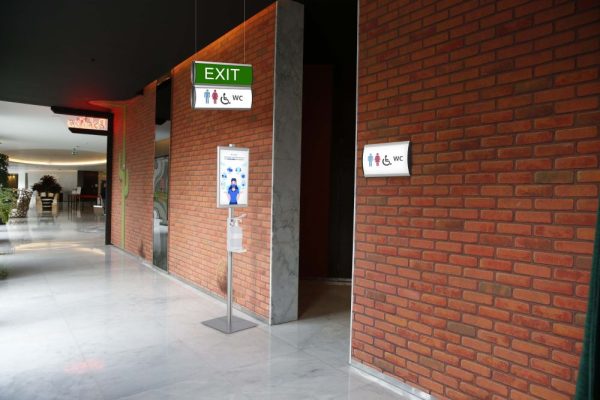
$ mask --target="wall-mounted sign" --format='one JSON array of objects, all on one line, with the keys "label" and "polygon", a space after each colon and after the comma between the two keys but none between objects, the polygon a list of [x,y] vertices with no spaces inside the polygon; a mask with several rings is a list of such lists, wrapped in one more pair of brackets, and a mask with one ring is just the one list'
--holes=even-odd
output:
[{"label": "wall-mounted sign", "polygon": [[67,125],[69,128],[90,130],[99,131],[108,131],[108,118],[100,118],[84,116],[73,116],[68,118]]},{"label": "wall-mounted sign", "polygon": [[198,109],[250,109],[252,104],[252,90],[249,88],[223,87],[200,85],[193,88],[192,99],[193,108]]},{"label": "wall-mounted sign", "polygon": [[248,205],[249,148],[241,148],[218,146],[217,151],[217,207],[221,208],[236,207],[244,207]]},{"label": "wall-mounted sign", "polygon": [[196,61],[192,65],[192,108],[197,109],[250,109],[252,105],[252,91],[251,87],[253,80],[253,70],[251,65],[243,64],[236,64],[205,62]]},{"label": "wall-mounted sign", "polygon": [[410,141],[399,142],[365,145],[363,152],[362,164],[365,177],[410,176]]}]

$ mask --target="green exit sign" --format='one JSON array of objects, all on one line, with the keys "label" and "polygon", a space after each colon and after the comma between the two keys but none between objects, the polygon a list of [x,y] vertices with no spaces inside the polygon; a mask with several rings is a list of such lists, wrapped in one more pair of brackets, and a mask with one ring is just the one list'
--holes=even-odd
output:
[{"label": "green exit sign", "polygon": [[197,62],[192,65],[192,85],[220,85],[235,86],[239,87],[244,86],[251,86],[253,78],[252,65],[242,64],[214,63],[210,62]]}]

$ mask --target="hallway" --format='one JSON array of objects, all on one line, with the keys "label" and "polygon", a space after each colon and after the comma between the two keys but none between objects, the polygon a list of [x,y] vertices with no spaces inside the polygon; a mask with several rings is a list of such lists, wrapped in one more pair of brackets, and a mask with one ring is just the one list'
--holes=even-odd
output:
[{"label": "hallway", "polygon": [[68,218],[63,212],[55,221],[32,218],[0,227],[0,263],[8,268],[9,276],[0,285],[0,399],[260,399],[389,399],[406,398],[376,383],[347,365],[348,354],[349,316],[347,311],[337,311],[332,297],[323,297],[319,302],[327,312],[313,309],[305,310],[303,320],[273,327],[262,324],[257,328],[227,336],[203,326],[201,322],[224,314],[225,308],[223,304],[141,263],[135,258],[111,246],[104,246],[103,222],[92,216]]}]

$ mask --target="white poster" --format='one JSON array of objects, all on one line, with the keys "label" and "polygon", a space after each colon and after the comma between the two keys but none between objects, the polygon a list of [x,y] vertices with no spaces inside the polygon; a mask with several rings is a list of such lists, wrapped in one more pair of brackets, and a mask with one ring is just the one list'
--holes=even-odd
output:
[{"label": "white poster", "polygon": [[367,145],[364,146],[362,158],[364,177],[406,176],[410,176],[410,141],[398,142]]},{"label": "white poster", "polygon": [[193,88],[192,103],[192,107],[195,109],[251,109],[252,103],[252,88],[226,87],[204,86],[196,86]]},{"label": "white poster", "polygon": [[217,171],[218,175],[217,180],[217,207],[221,208],[236,207],[244,207],[248,205],[249,149],[245,148],[228,147],[220,146],[217,149]]}]

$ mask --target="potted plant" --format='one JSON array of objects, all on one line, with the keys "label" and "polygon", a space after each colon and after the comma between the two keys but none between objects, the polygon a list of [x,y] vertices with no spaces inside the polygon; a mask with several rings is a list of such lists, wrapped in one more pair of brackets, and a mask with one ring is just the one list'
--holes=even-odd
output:
[{"label": "potted plant", "polygon": [[[0,153],[0,223],[4,224],[8,221],[11,212],[15,203],[15,196],[13,190],[6,188],[8,179],[8,156]],[[6,279],[8,272],[4,265],[0,264],[0,280]]]},{"label": "potted plant", "polygon": [[8,171],[9,157],[5,154],[0,153],[0,187],[7,187],[8,183]]},{"label": "potted plant", "polygon": [[39,182],[35,183],[32,187],[33,191],[37,191],[37,202],[42,206],[41,210],[49,211],[51,209],[53,201],[58,197],[62,189],[61,185],[56,181],[56,178],[51,175],[45,175],[41,177]]},{"label": "potted plant", "polygon": [[0,221],[2,224],[6,224],[9,218],[12,211],[16,206],[17,197],[16,194],[16,190],[2,187],[0,190]]},{"label": "potted plant", "polygon": [[45,175],[41,177],[39,182],[35,183],[32,187],[33,190],[38,192],[38,194],[45,193],[51,193],[56,194],[61,192],[62,188],[60,184],[56,180],[56,178],[51,175]]}]

